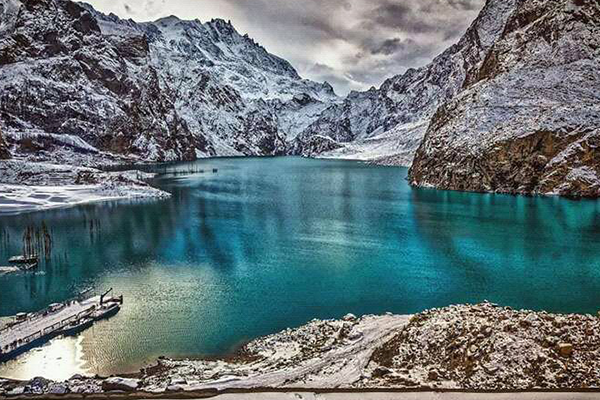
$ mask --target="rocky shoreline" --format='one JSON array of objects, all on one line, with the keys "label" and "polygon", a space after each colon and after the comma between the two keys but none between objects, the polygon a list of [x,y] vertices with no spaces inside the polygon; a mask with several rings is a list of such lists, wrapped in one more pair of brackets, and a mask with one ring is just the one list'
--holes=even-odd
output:
[{"label": "rocky shoreline", "polygon": [[357,317],[349,314],[341,320],[314,320],[304,326],[254,340],[244,346],[233,356],[227,359],[205,360],[183,360],[159,359],[156,365],[143,369],[137,374],[110,378],[75,376],[65,382],[54,382],[41,378],[25,382],[0,379],[0,397],[64,395],[72,396],[145,394],[154,396],[195,394],[214,395],[225,392],[267,389],[280,391],[315,390],[367,391],[372,390],[430,390],[505,391],[600,390],[600,317],[589,315],[563,315],[531,311],[519,311],[489,303],[473,305],[459,305],[425,311],[411,316],[386,315]]}]

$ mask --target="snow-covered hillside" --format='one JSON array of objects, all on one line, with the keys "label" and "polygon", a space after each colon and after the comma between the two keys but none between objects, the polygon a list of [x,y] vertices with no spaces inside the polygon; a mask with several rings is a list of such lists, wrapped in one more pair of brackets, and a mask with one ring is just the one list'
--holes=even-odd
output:
[{"label": "snow-covered hillside", "polygon": [[470,72],[465,90],[437,111],[418,152],[410,172],[410,179],[414,185],[460,190],[536,194],[600,197],[600,2],[589,0],[522,0],[512,13],[500,38],[494,45],[481,66]]},{"label": "snow-covered hillside", "polygon": [[0,0],[0,114],[5,136],[14,154],[51,158],[57,148],[67,148],[78,153],[103,153],[143,161],[189,160],[197,157],[235,155],[273,155],[286,153],[286,141],[305,129],[320,112],[338,99],[331,86],[302,79],[288,62],[271,54],[247,36],[241,36],[229,22],[217,19],[204,23],[170,17],[149,23],[140,23],[97,12],[90,5],[63,0]]}]

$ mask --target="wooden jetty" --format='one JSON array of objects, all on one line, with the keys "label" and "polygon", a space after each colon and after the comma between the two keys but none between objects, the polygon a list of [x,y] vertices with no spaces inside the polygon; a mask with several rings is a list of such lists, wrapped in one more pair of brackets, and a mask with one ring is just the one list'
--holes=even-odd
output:
[{"label": "wooden jetty", "polygon": [[0,331],[0,362],[9,360],[60,335],[74,335],[90,327],[95,321],[112,316],[118,312],[123,301],[123,297],[107,297],[109,291],[100,296],[96,296],[82,301],[73,300],[65,303],[52,304],[47,308],[37,313],[27,314],[21,313],[16,315],[13,321]]}]

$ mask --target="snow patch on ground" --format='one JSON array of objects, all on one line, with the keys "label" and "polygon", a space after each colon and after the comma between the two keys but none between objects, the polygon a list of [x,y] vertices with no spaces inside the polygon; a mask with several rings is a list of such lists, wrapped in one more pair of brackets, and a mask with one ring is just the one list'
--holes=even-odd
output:
[{"label": "snow patch on ground", "polygon": [[147,182],[154,175],[136,171],[114,172],[105,172],[92,168],[59,165],[48,163],[34,163],[25,161],[13,160],[0,162],[0,215],[68,207],[86,203],[111,200],[155,198],[169,198],[170,194],[150,186]]},{"label": "snow patch on ground", "polygon": [[148,198],[167,198],[171,195],[150,187],[139,187],[133,186],[121,187],[108,184],[88,185],[42,186],[30,186],[4,185],[0,184],[0,214],[14,214],[58,208],[63,208],[87,203],[112,200]]}]

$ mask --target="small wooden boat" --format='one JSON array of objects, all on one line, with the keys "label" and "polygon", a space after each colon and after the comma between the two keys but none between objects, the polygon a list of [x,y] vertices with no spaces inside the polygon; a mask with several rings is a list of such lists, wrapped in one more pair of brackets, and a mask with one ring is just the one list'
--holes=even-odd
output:
[{"label": "small wooden boat", "polygon": [[18,256],[14,256],[9,259],[9,263],[16,264],[37,264],[38,260],[38,256],[36,255],[20,255]]},{"label": "small wooden boat", "polygon": [[75,336],[85,330],[89,328],[93,325],[94,321],[92,318],[82,318],[82,319],[75,321],[61,329],[60,334],[67,336]]}]

